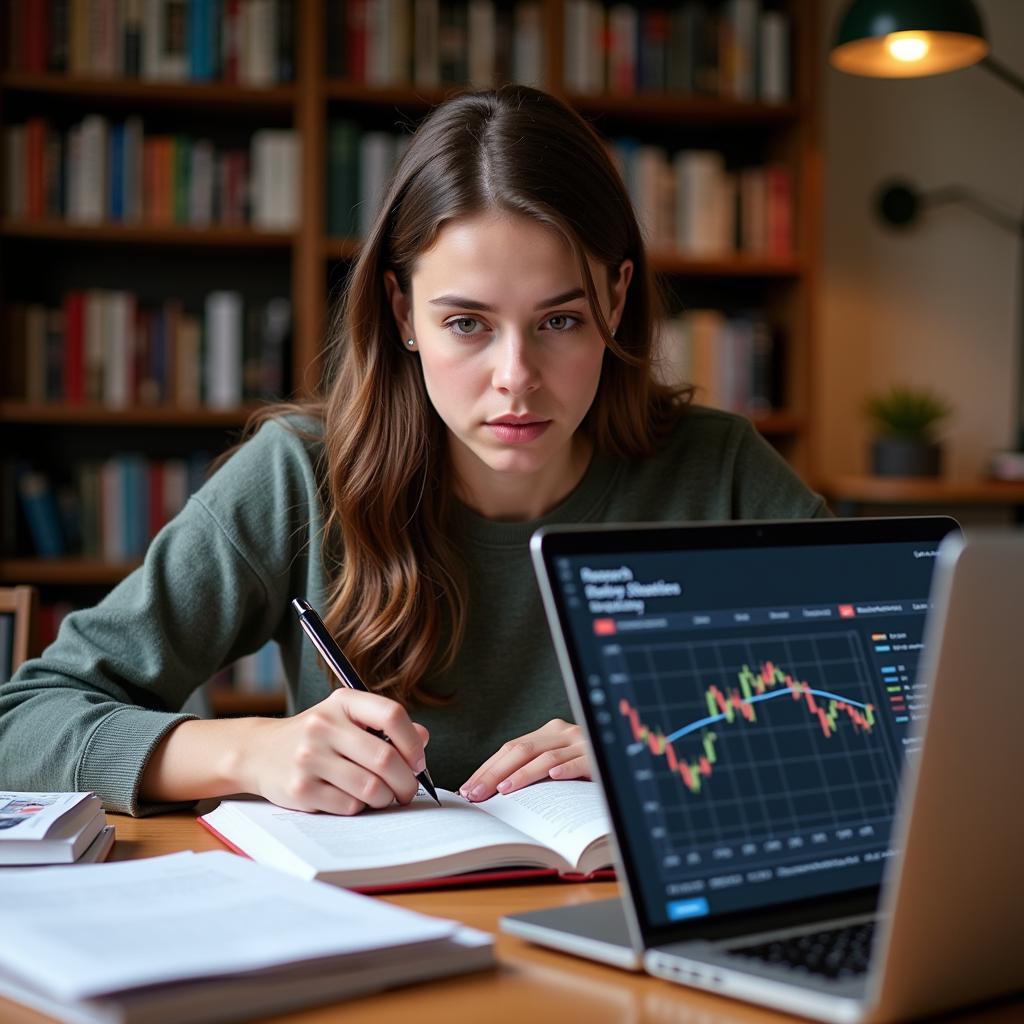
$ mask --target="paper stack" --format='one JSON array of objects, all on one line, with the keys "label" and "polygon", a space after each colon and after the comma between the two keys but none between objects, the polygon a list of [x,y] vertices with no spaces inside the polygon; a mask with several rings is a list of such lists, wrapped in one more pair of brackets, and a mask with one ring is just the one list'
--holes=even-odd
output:
[{"label": "paper stack", "polygon": [[302,881],[227,853],[179,854],[71,869],[53,868],[0,873],[0,994],[62,1020],[85,1024],[157,1024],[186,1021],[192,1024],[263,1017],[301,1006],[320,1004],[396,985],[476,970],[494,965],[493,938],[454,922],[432,918],[317,882]]},{"label": "paper stack", "polygon": [[106,825],[100,799],[94,793],[26,792],[0,791],[0,866],[90,863],[104,860],[113,845],[114,827]]}]

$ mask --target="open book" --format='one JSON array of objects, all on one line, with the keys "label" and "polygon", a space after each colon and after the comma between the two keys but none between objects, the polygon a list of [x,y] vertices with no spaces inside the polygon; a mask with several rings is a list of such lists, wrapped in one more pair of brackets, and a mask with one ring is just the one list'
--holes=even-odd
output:
[{"label": "open book", "polygon": [[476,805],[449,791],[438,790],[441,808],[422,792],[411,804],[344,817],[286,810],[259,799],[227,800],[199,820],[230,846],[258,862],[298,876],[356,889],[409,888],[411,883],[448,884],[480,880],[482,872],[499,872],[488,879],[536,875],[589,875],[613,863],[607,839],[611,830],[598,784],[584,781],[541,782],[506,796],[499,795]]}]

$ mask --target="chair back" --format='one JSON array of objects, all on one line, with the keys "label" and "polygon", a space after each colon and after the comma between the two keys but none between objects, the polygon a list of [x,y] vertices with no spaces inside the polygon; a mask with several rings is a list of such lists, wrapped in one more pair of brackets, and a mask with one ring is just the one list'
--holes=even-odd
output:
[{"label": "chair back", "polygon": [[21,663],[36,653],[36,618],[38,602],[36,588],[29,586],[0,587],[0,681],[9,680]]}]

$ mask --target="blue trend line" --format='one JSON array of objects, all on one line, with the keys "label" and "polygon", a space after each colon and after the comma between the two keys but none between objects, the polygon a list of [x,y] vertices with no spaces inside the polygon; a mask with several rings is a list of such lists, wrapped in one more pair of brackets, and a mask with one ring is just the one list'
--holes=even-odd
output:
[{"label": "blue trend line", "polygon": [[[666,742],[671,742],[705,726],[726,719],[725,713],[707,717],[689,724],[665,737]],[[830,692],[816,689],[809,689],[810,694],[840,701],[849,705],[863,708],[867,708],[865,704]],[[755,696],[740,702],[745,704],[749,704],[793,694],[788,687],[784,689],[775,690]]]}]

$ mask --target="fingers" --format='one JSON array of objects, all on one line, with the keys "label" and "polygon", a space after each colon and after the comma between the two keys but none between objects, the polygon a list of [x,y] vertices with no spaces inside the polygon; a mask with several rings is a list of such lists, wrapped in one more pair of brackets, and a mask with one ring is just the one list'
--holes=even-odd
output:
[{"label": "fingers", "polygon": [[395,701],[377,694],[353,690],[335,690],[325,703],[332,701],[341,705],[347,718],[358,726],[379,729],[390,739],[391,743],[414,773],[422,771],[425,766],[424,748],[426,737],[426,730],[419,731],[411,721],[405,709]]},{"label": "fingers", "polygon": [[563,780],[574,779],[592,779],[592,772],[588,756],[585,753],[581,756],[552,767],[548,773],[550,778]]},{"label": "fingers", "polygon": [[[349,690],[337,691],[311,709],[279,724],[282,736],[268,758],[263,758],[267,785],[260,790],[274,802],[290,808],[347,815],[358,813],[366,807],[384,808],[396,801],[407,804],[415,797],[418,787],[413,765],[424,765],[424,747],[430,736],[425,728],[412,723],[401,705],[377,694]],[[280,766],[275,773],[269,760]],[[378,730],[379,736],[366,730]]]},{"label": "fingers", "polygon": [[544,753],[497,784],[497,792],[504,794],[512,792],[546,778],[580,778],[580,774],[558,774],[567,763],[571,765],[581,761],[586,765],[584,744],[580,743]]},{"label": "fingers", "polygon": [[509,792],[548,776],[549,771],[558,764],[585,754],[580,729],[557,718],[536,731],[506,743],[474,773],[460,789],[462,796],[473,801],[487,800],[497,792]]}]

